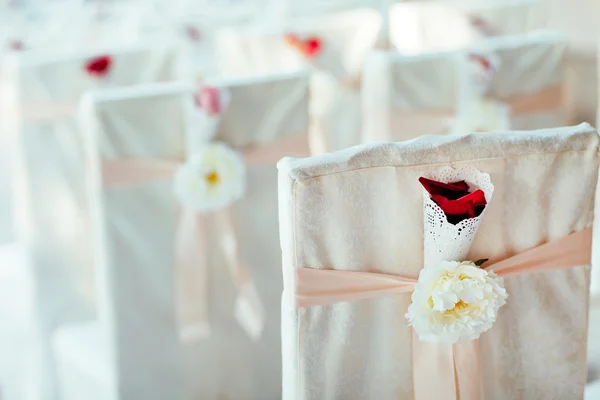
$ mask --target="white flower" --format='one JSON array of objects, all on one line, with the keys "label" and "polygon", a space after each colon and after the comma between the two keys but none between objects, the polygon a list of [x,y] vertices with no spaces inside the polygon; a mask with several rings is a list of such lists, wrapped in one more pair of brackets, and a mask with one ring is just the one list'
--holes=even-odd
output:
[{"label": "white flower", "polygon": [[174,178],[174,192],[182,205],[198,212],[208,212],[223,208],[242,197],[245,189],[245,167],[241,156],[223,143],[213,142],[203,146],[184,164],[177,171]]},{"label": "white flower", "polygon": [[480,334],[491,328],[496,319],[498,309],[506,303],[507,293],[503,286],[503,279],[492,272],[484,270],[470,262],[443,261],[436,265],[422,269],[412,297],[412,302],[405,317],[409,320],[409,326],[413,327],[421,340],[425,342],[453,344],[460,340],[469,340],[479,338]]},{"label": "white flower", "polygon": [[466,134],[474,132],[484,132],[510,130],[510,115],[509,108],[506,104],[485,98],[474,99],[463,107],[458,114],[453,129],[453,134]]}]

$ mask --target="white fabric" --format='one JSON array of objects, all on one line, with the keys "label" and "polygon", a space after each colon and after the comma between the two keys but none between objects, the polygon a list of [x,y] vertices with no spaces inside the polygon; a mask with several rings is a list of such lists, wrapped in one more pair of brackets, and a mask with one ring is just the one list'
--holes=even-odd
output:
[{"label": "white fabric", "polygon": [[28,268],[34,289],[34,315],[37,338],[39,381],[31,384],[40,392],[35,399],[51,399],[55,397],[53,360],[50,349],[50,338],[55,328],[66,322],[88,317],[93,313],[94,293],[89,243],[90,221],[84,186],[84,161],[81,137],[76,125],[75,114],[80,95],[88,89],[102,85],[125,85],[140,82],[168,79],[172,77],[172,53],[166,48],[145,45],[133,48],[105,49],[113,58],[113,63],[106,78],[93,78],[86,73],[85,64],[98,53],[53,55],[42,51],[16,54],[4,60],[3,87],[9,98],[4,104],[0,121],[9,140],[9,150],[14,153],[12,169],[15,199],[16,238],[24,246]]},{"label": "white fabric", "polygon": [[[411,56],[405,56],[391,52],[376,52],[368,56],[363,73],[362,85],[363,121],[363,142],[386,140],[406,140],[425,134],[448,133],[463,94],[467,90],[462,63],[470,49],[456,51],[444,51]],[[553,32],[539,32],[534,34],[521,36],[490,38],[472,47],[472,51],[494,52],[500,60],[500,68],[494,76],[487,94],[492,98],[502,99],[539,92],[544,89],[560,85],[564,82],[564,60],[565,38]],[[567,122],[564,108],[550,111],[511,116],[511,129],[534,129],[561,126]]]},{"label": "white fabric", "polygon": [[[259,26],[220,31],[218,40],[219,62],[225,74],[242,75],[283,71],[309,66],[315,73],[311,88],[311,116],[313,116],[315,149],[327,151],[345,148],[357,144],[360,139],[360,91],[340,81],[359,78],[365,55],[374,47],[381,28],[381,18],[374,10],[361,9],[311,17],[298,18],[288,20],[274,18]],[[308,60],[286,42],[285,35],[289,33],[296,34],[302,39],[314,36],[322,40],[323,51],[313,60]]]},{"label": "white fabric", "polygon": [[[549,11],[548,22],[548,28],[559,30],[568,37],[569,45],[567,63],[567,75],[569,90],[569,123],[579,123],[587,121],[593,124],[596,120],[598,81],[597,61],[598,39],[600,35],[600,26],[596,17],[600,12],[600,3],[595,0],[572,0],[568,2],[561,0],[547,0],[547,7]],[[596,285],[596,289],[600,294],[600,278]]]},{"label": "white fabric", "polygon": [[32,310],[32,296],[33,288],[28,272],[24,267],[25,258],[21,247],[15,244],[5,244],[0,247],[0,355],[0,395],[3,400],[36,400],[31,385],[35,384],[33,363],[37,361],[34,357],[35,348],[34,327],[30,318]]},{"label": "white fabric", "polygon": [[[599,135],[588,123],[574,127],[531,131],[485,133],[462,136],[428,136],[400,143],[377,143],[359,146],[336,153],[302,159],[285,159],[279,162],[280,228],[285,288],[294,288],[297,267],[388,273],[415,279],[423,265],[422,189],[417,179],[445,166],[471,166],[489,174],[494,185],[494,193],[467,259],[501,259],[590,226],[593,220],[595,187],[598,181]],[[412,398],[411,332],[403,316],[410,302],[410,295],[406,294],[299,309],[294,309],[284,291],[282,310],[284,400],[381,399]],[[589,270],[586,266],[505,278],[505,286],[510,295],[507,303],[500,311],[493,328],[480,338],[484,398],[490,400],[521,399],[577,399],[582,397],[586,376],[585,364]]]},{"label": "white fabric", "polygon": [[[86,98],[81,110],[90,168],[87,180],[93,200],[96,264],[99,269],[100,315],[95,334],[108,340],[109,357],[85,360],[86,354],[76,352],[76,345],[84,339],[68,341],[64,338],[76,333],[76,326],[61,332],[59,360],[70,368],[61,371],[63,392],[71,395],[63,400],[79,400],[100,382],[82,386],[78,376],[92,376],[92,371],[109,371],[118,387],[108,388],[112,399],[127,400],[150,399],[247,399],[260,400],[277,398],[281,391],[279,332],[280,254],[277,241],[277,227],[275,166],[250,167],[248,171],[247,193],[233,207],[238,243],[267,312],[265,332],[258,342],[253,342],[234,320],[234,288],[214,235],[207,237],[206,249],[211,249],[209,256],[211,337],[195,345],[182,345],[176,324],[173,285],[174,233],[178,218],[177,201],[172,194],[172,184],[169,180],[102,189],[100,182],[99,162],[127,157],[184,159],[186,148],[185,140],[189,129],[198,129],[198,125],[188,125],[188,113],[192,102],[192,87],[172,84],[140,86],[136,88],[99,91]],[[308,127],[308,75],[295,73],[234,81],[226,80],[211,83],[228,89],[232,98],[218,128],[217,138],[236,148],[265,145],[284,135],[306,132]],[[86,365],[87,372],[81,372],[75,366]],[[72,356],[78,357],[78,362],[68,360]],[[100,368],[94,365],[100,362],[107,363]],[[207,225],[215,221],[207,217]],[[86,334],[79,328],[79,336]]]},{"label": "white fabric", "polygon": [[470,23],[470,18],[476,17],[486,21],[493,36],[519,35],[545,27],[547,14],[545,1],[541,0],[507,0],[503,1],[487,0],[483,1],[475,0],[451,0],[447,1],[410,1],[397,3],[390,8],[390,40],[394,48],[401,52],[411,53],[447,49],[457,49],[470,45],[486,36]]}]

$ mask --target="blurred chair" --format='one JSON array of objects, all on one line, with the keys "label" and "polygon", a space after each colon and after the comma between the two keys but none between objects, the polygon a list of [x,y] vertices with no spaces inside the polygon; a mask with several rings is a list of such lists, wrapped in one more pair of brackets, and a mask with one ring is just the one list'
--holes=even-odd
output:
[{"label": "blurred chair", "polygon": [[492,1],[464,0],[436,1],[416,1],[398,2],[390,8],[390,42],[395,49],[402,53],[416,53],[424,51],[446,50],[457,49],[470,45],[483,38],[495,36],[520,35],[546,27],[548,10],[546,2],[542,0],[522,0]]},{"label": "blurred chair", "polygon": [[[534,34],[521,36],[490,38],[464,50],[439,52],[409,56],[388,52],[374,53],[368,57],[363,74],[363,142],[382,140],[391,141],[407,140],[425,134],[456,133],[469,133],[477,130],[536,129],[561,126],[566,124],[566,113],[563,98],[565,38],[553,32],[539,32]],[[494,69],[489,75],[487,84],[480,94],[484,98],[507,111],[499,116],[500,111],[475,110],[465,106],[464,101],[472,89],[470,79],[479,80],[481,74],[486,74],[485,68]],[[493,118],[506,118],[505,122],[490,127]],[[485,126],[478,126],[479,121],[472,119],[483,114],[488,119],[482,122]]]},{"label": "blurred chair", "polygon": [[226,30],[219,33],[218,43],[219,61],[224,74],[241,75],[282,71],[303,67],[308,67],[314,72],[311,87],[311,114],[313,125],[311,129],[311,146],[315,152],[329,151],[344,148],[358,143],[360,134],[360,75],[364,57],[375,46],[381,26],[381,17],[373,10],[361,9],[323,15],[286,20],[273,19],[263,24]]},{"label": "blurred chair", "polygon": [[[220,110],[215,117],[197,119],[194,97],[197,87],[179,84],[149,85],[132,88],[97,91],[83,101],[81,113],[90,166],[87,181],[94,203],[95,264],[101,275],[98,282],[101,298],[99,320],[63,327],[55,336],[54,347],[59,363],[63,400],[89,398],[89,393],[101,393],[99,398],[127,400],[150,399],[277,399],[281,392],[279,332],[280,252],[277,240],[276,160],[287,154],[306,155],[308,150],[308,74],[296,72],[232,80],[210,81],[219,91]],[[198,214],[187,206],[179,204],[174,194],[173,166],[162,171],[149,169],[154,165],[177,165],[214,140],[222,142],[242,153],[246,164],[246,191],[242,198],[227,208]],[[181,312],[187,304],[209,319],[186,325]],[[193,264],[187,269],[178,262],[185,254]],[[182,238],[190,241],[185,249],[197,255],[191,256],[180,247]],[[127,181],[138,163],[137,178]]]},{"label": "blurred chair", "polygon": [[[560,31],[568,38],[569,46],[567,52],[566,70],[567,75],[569,117],[570,123],[592,122],[597,120],[597,113],[598,71],[597,67],[598,39],[600,35],[600,25],[597,17],[600,13],[600,2],[593,0],[574,0],[567,2],[563,0],[547,0],[547,6],[549,10],[548,27]],[[600,281],[595,285],[597,293],[600,293]]]},{"label": "blurred chair", "polygon": [[33,281],[34,293],[34,319],[37,331],[40,381],[33,385],[41,391],[35,399],[54,399],[54,364],[50,349],[50,340],[55,328],[66,322],[91,317],[94,303],[88,198],[85,193],[85,169],[82,137],[76,123],[77,104],[82,93],[93,87],[126,85],[172,78],[173,53],[168,48],[151,44],[128,48],[112,49],[91,53],[66,53],[34,51],[10,55],[3,60],[2,85],[6,95],[0,119],[3,133],[7,135],[8,151],[13,153],[11,170],[13,185],[17,241],[25,250],[25,265]]}]

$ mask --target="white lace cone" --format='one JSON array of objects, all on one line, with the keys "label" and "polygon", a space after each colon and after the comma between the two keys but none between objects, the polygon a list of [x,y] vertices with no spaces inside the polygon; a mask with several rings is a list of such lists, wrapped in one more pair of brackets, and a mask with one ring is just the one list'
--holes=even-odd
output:
[{"label": "white lace cone", "polygon": [[486,212],[492,197],[494,189],[489,174],[483,173],[472,167],[465,166],[457,168],[445,167],[426,177],[444,183],[450,183],[464,180],[468,183],[471,192],[478,189],[483,190],[488,205],[478,217],[466,219],[455,225],[450,223],[442,210],[430,197],[429,193],[424,190],[424,267],[440,261],[465,261],[482,219]]}]

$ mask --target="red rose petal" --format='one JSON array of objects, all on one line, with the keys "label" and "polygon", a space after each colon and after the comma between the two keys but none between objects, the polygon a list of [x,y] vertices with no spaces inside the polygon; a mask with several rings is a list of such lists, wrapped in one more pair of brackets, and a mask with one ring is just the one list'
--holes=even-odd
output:
[{"label": "red rose petal", "polygon": [[484,206],[487,204],[483,190],[477,190],[475,191],[455,200],[450,200],[443,196],[439,195],[432,195],[431,197],[434,202],[439,205],[443,212],[447,215],[467,215],[469,219],[477,216],[476,207],[480,206]]},{"label": "red rose petal", "polygon": [[218,89],[213,87],[202,87],[196,96],[196,103],[198,107],[206,112],[209,116],[213,116],[221,113],[221,109],[220,94]]},{"label": "red rose petal", "polygon": [[322,47],[321,40],[318,38],[313,37],[308,39],[304,42],[304,53],[306,57],[311,58],[315,58],[321,51]]},{"label": "red rose petal", "polygon": [[441,195],[451,200],[456,199],[468,194],[469,188],[468,184],[464,180],[462,181],[451,183],[445,183],[432,180],[424,177],[420,177],[419,181],[427,191],[431,195]]},{"label": "red rose petal", "polygon": [[187,27],[186,28],[186,33],[189,38],[193,41],[198,42],[203,38],[199,29],[193,26],[189,26]]},{"label": "red rose petal", "polygon": [[12,40],[9,45],[9,46],[12,50],[19,51],[24,50],[25,47],[23,42],[20,40]]},{"label": "red rose petal", "polygon": [[316,37],[310,37],[306,39],[300,39],[297,35],[293,34],[286,34],[285,39],[288,44],[289,45],[302,53],[305,57],[310,59],[314,58],[319,55],[322,49],[322,42],[320,38]]},{"label": "red rose petal", "polygon": [[491,69],[492,67],[490,60],[487,58],[478,54],[471,53],[470,55],[469,53],[469,58],[473,61],[479,63],[483,69],[487,71]]},{"label": "red rose petal", "polygon": [[95,58],[88,61],[85,66],[86,71],[91,75],[95,77],[102,77],[106,75],[109,71],[112,64],[112,57],[108,56],[100,56]]}]

